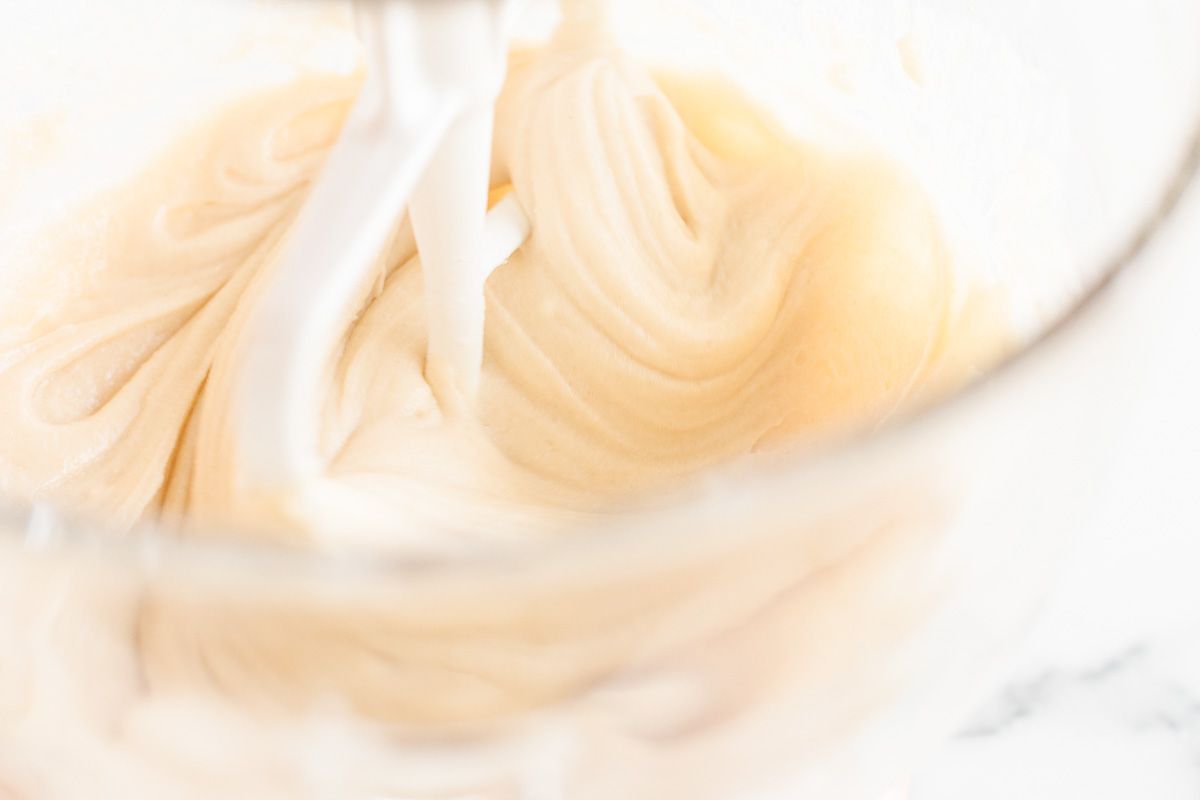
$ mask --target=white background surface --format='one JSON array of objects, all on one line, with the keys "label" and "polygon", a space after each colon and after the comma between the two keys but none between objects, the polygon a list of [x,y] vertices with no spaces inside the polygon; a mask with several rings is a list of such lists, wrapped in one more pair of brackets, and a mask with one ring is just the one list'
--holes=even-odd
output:
[{"label": "white background surface", "polygon": [[1082,530],[1070,562],[1038,626],[1012,664],[1008,683],[984,704],[962,730],[916,777],[911,800],[1054,800],[1135,798],[1153,800],[1200,797],[1200,186],[1195,186],[1150,255],[1149,267],[1170,271],[1161,293],[1162,313],[1143,393],[1112,468],[1104,496]]}]

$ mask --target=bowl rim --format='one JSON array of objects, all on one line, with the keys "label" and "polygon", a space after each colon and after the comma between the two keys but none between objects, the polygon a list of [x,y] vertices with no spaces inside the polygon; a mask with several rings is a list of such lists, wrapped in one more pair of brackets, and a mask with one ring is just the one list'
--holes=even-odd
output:
[{"label": "bowl rim", "polygon": [[[157,522],[140,523],[131,531],[118,533],[91,519],[51,507],[49,503],[1,498],[0,503],[0,548],[41,557],[64,555],[96,557],[145,570],[160,570],[168,566],[215,568],[227,573],[243,568],[258,579],[270,574],[313,580],[354,580],[379,577],[393,581],[399,573],[407,579],[499,569],[507,571],[536,562],[560,563],[578,560],[577,556],[618,551],[623,527],[636,527],[638,510],[620,515],[621,525],[588,525],[570,535],[504,548],[480,547],[477,551],[434,556],[305,548],[251,536],[237,536],[229,526],[213,528],[221,536],[181,536]],[[750,469],[711,471],[728,479],[720,491],[724,498],[743,492],[772,476],[791,476],[886,446],[888,442],[960,410],[1063,339],[1118,289],[1118,278],[1130,271],[1175,215],[1189,191],[1200,189],[1200,117],[1196,118],[1184,144],[1183,153],[1148,212],[1133,226],[1130,234],[1105,258],[1092,283],[1066,310],[1036,336],[957,389],[879,424],[774,457]],[[684,497],[657,506],[646,517],[681,511]],[[640,531],[635,544],[644,543],[645,531]]]}]

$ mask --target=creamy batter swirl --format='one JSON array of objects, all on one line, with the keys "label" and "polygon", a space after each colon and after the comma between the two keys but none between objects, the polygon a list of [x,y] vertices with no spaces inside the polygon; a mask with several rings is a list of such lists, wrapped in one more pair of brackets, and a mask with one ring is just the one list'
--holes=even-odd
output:
[{"label": "creamy batter swirl", "polygon": [[484,370],[476,404],[439,404],[424,377],[425,328],[420,266],[405,220],[356,308],[347,309],[344,336],[329,367],[322,430],[326,469],[315,482],[282,499],[252,496],[239,478],[239,443],[232,426],[247,321],[300,201],[353,98],[354,79],[308,79],[228,108],[148,171],[47,230],[41,244],[19,253],[0,318],[0,490],[64,501],[125,527],[150,514],[187,522],[189,528],[230,525],[300,540],[437,548],[555,532],[636,494],[668,486],[710,466],[843,426],[867,424],[894,412],[937,367],[948,323],[953,277],[928,200],[904,172],[870,155],[829,154],[795,141],[719,81],[652,75],[598,36],[580,40],[575,30],[539,50],[516,55],[497,107],[496,195],[512,192],[532,222],[531,238],[488,281]]}]

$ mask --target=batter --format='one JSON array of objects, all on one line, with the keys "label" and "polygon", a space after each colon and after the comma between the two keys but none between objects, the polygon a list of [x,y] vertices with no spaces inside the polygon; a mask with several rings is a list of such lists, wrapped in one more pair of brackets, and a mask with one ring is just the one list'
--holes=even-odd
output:
[{"label": "batter", "polygon": [[124,528],[160,516],[189,530],[236,529],[303,542],[438,550],[553,533],[722,462],[887,417],[943,371],[972,368],[972,359],[950,351],[955,277],[929,203],[918,185],[895,166],[873,156],[829,153],[793,140],[731,88],[701,77],[653,76],[598,33],[569,28],[544,48],[515,55],[497,107],[494,199],[512,192],[531,221],[531,237],[488,281],[485,357],[478,399],[463,405],[436,398],[424,376],[425,330],[421,266],[404,219],[347,321],[336,361],[328,366],[322,423],[324,474],[286,497],[257,497],[239,477],[239,444],[233,422],[247,322],[292,220],[353,101],[360,75],[311,75],[231,105],[173,145],[153,166],[7,248],[0,316],[0,492],[61,502]]}]

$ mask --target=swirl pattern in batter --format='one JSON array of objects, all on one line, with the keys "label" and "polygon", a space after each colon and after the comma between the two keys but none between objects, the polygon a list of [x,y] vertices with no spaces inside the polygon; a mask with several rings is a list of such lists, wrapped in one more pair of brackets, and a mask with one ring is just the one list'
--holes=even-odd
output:
[{"label": "swirl pattern in batter", "polygon": [[269,503],[244,491],[233,424],[246,321],[296,210],[354,95],[355,79],[306,79],[227,109],[141,176],[62,220],[14,260],[0,321],[0,490],[65,502],[127,527],[148,514],[185,522],[189,530],[226,526],[336,544],[443,549],[555,533],[638,494],[665,487],[718,463],[890,415],[936,372],[945,350],[954,277],[929,202],[901,169],[868,155],[823,152],[793,139],[719,81],[652,75],[599,36],[580,39],[575,33],[515,57],[497,109],[496,194],[512,192],[533,223],[530,239],[487,283],[485,359],[478,403],[443,408],[423,377],[424,321],[420,263],[404,220],[357,307],[346,310],[344,338],[328,371],[322,441],[327,468],[314,484]]}]

